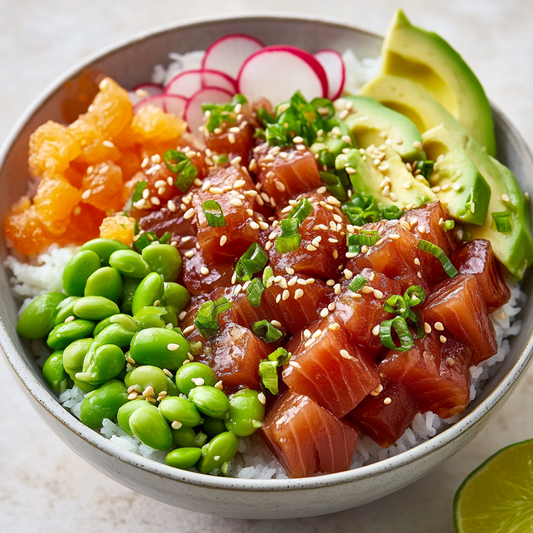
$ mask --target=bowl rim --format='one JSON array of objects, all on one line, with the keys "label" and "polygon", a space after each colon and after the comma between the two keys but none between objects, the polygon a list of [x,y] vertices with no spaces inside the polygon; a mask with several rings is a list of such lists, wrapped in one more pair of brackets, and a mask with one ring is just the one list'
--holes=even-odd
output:
[{"label": "bowl rim", "polygon": [[[394,456],[365,466],[333,474],[326,474],[307,478],[285,479],[250,479],[217,477],[176,469],[121,448],[96,431],[87,427],[58,402],[58,398],[39,382],[16,348],[2,317],[0,317],[0,346],[12,370],[20,380],[18,384],[61,424],[69,431],[100,451],[123,462],[168,479],[205,488],[260,492],[308,490],[349,483],[394,471],[408,464],[417,462],[438,451],[460,437],[466,430],[475,425],[514,388],[533,359],[533,330],[529,334],[523,349],[516,361],[493,391],[464,417],[427,441]],[[4,164],[10,149],[25,126],[36,112],[67,81],[95,62],[135,44],[183,28],[203,27],[235,20],[267,20],[289,22],[310,22],[356,32],[383,39],[378,34],[328,18],[294,13],[246,12],[245,13],[194,18],[181,22],[156,26],[139,32],[108,45],[77,62],[58,76],[37,95],[12,127],[0,148],[0,171]],[[504,124],[529,166],[529,173],[533,178],[533,157],[524,140],[511,122],[496,106],[492,105],[493,114]]]}]

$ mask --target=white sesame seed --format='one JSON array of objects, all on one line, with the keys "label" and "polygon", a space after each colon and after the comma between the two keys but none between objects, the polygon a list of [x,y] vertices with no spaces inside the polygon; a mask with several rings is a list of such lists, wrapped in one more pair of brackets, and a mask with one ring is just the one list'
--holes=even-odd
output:
[{"label": "white sesame seed", "polygon": [[414,141],[413,143],[413,147],[417,149],[420,149],[422,145],[419,141]]},{"label": "white sesame seed", "polygon": [[334,311],[336,306],[335,302],[332,302],[327,306],[329,311]]},{"label": "white sesame seed", "polygon": [[290,294],[289,290],[285,289],[282,294],[282,300],[284,301],[288,299],[290,295]]},{"label": "white sesame seed", "polygon": [[420,233],[426,233],[426,227],[423,225],[419,225],[417,229]]},{"label": "white sesame seed", "polygon": [[422,277],[422,275],[420,271],[417,272],[417,276],[420,280]]},{"label": "white sesame seed", "polygon": [[400,235],[396,233],[393,233],[389,235],[390,239],[396,240],[400,239]]},{"label": "white sesame seed", "polygon": [[222,235],[220,239],[219,243],[220,241],[220,246],[224,246],[226,244],[227,240],[227,236],[226,235]]},{"label": "white sesame seed", "polygon": [[174,343],[170,343],[167,345],[167,349],[170,351],[175,351],[179,349],[179,345]]},{"label": "white sesame seed", "polygon": [[195,212],[194,208],[190,208],[184,213],[183,218],[185,219],[189,219],[193,217],[195,213]]},{"label": "white sesame seed", "polygon": [[295,272],[293,268],[289,266],[287,267],[285,267],[285,269],[287,273],[288,274],[292,276]]},{"label": "white sesame seed", "polygon": [[194,330],[194,326],[192,325],[189,326],[183,330],[183,333],[186,334],[190,333]]},{"label": "white sesame seed", "polygon": [[353,358],[348,352],[347,350],[343,349],[339,351],[341,352],[340,353],[341,357],[348,360],[352,360]]},{"label": "white sesame seed", "polygon": [[383,385],[381,384],[379,384],[377,388],[369,394],[373,396],[378,396],[383,390]]},{"label": "white sesame seed", "polygon": [[82,199],[86,200],[87,199],[89,198],[91,194],[91,190],[89,188],[82,193]]},{"label": "white sesame seed", "polygon": [[329,313],[329,310],[326,308],[325,308],[321,310],[320,315],[323,318],[327,317]]},{"label": "white sesame seed", "polygon": [[440,342],[444,344],[445,342],[446,344],[447,338],[445,336],[441,335],[439,338]]},{"label": "white sesame seed", "polygon": [[236,285],[233,292],[234,296],[236,296],[241,292],[242,288],[243,287],[239,284],[240,285]]},{"label": "white sesame seed", "polygon": [[384,293],[377,289],[374,289],[373,293],[376,298],[379,299],[383,299],[384,297]]},{"label": "white sesame seed", "polygon": [[443,331],[444,329],[444,327],[442,323],[440,322],[435,322],[434,327],[435,329],[439,331]]},{"label": "white sesame seed", "polygon": [[243,205],[241,200],[238,198],[233,198],[230,202],[233,206],[238,207],[239,207]]},{"label": "white sesame seed", "polygon": [[200,269],[200,273],[203,275],[208,275],[210,271],[209,270],[206,266],[202,266]]},{"label": "white sesame seed", "polygon": [[205,384],[205,380],[203,378],[199,377],[200,378],[191,378],[191,381],[197,386],[201,386]]},{"label": "white sesame seed", "polygon": [[374,288],[368,285],[365,285],[360,289],[362,293],[367,294],[372,293],[374,292]]},{"label": "white sesame seed", "polygon": [[347,280],[351,279],[353,276],[353,272],[351,270],[347,269],[344,270],[344,275]]},{"label": "white sesame seed", "polygon": [[251,228],[255,230],[259,229],[259,227],[260,227],[258,223],[254,221],[251,221],[249,225],[250,225]]},{"label": "white sesame seed", "polygon": [[[309,340],[305,342],[304,346],[305,348],[309,348],[315,341],[315,339],[314,338],[310,338]],[[294,362],[289,363],[290,364]],[[293,364],[292,366],[294,366]]]},{"label": "white sesame seed", "polygon": [[316,251],[317,248],[315,246],[311,245],[307,245],[306,248],[309,251]]},{"label": "white sesame seed", "polygon": [[303,296],[304,295],[304,291],[302,289],[298,288],[295,292],[294,295],[294,299],[297,300]]},{"label": "white sesame seed", "polygon": [[385,398],[383,403],[386,405],[389,405],[392,401],[393,400],[389,397]]},{"label": "white sesame seed", "polygon": [[375,328],[372,329],[372,333],[374,336],[378,336],[380,331],[380,326],[379,324],[373,327]]}]

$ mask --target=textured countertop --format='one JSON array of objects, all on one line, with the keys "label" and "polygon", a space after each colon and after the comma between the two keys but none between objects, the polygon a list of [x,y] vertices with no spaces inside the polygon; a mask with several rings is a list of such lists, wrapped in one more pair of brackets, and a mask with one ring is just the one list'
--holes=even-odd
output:
[{"label": "textured countertop", "polygon": [[[511,398],[485,430],[472,442],[445,464],[418,482],[386,498],[363,507],[323,517],[282,521],[241,521],[198,514],[173,508],[146,498],[119,485],[94,469],[67,447],[34,412],[8,373],[5,360],[0,356],[3,396],[0,406],[0,531],[13,533],[74,531],[78,533],[152,531],[260,533],[328,531],[345,532],[443,533],[452,531],[452,501],[455,492],[466,475],[490,455],[507,444],[533,437],[533,418],[527,408],[533,396],[533,367],[526,375]],[[198,3],[179,0],[96,0],[77,2],[72,0],[20,1],[0,0],[0,143],[31,100],[61,72],[86,56],[117,40],[157,25],[213,14],[261,11],[265,10],[320,15],[384,34],[397,3],[392,0],[365,1],[359,0],[295,0],[260,3],[249,0],[204,0]],[[530,94],[533,81],[533,13],[531,0],[448,0],[444,2],[413,0],[403,0],[402,6],[415,23],[438,32],[457,48],[479,77],[491,99],[509,116],[529,144],[533,146],[533,101]]]}]

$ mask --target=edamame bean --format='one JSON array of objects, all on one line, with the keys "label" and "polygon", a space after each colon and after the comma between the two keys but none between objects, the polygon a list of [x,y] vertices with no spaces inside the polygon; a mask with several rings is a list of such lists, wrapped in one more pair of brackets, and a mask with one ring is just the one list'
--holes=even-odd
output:
[{"label": "edamame bean", "polygon": [[104,417],[112,420],[116,417],[120,407],[127,403],[127,391],[125,386],[122,382],[115,380],[111,380],[85,396],[81,405],[80,414],[80,420],[87,426],[93,428],[101,427]]},{"label": "edamame bean", "polygon": [[167,465],[177,468],[184,469],[189,469],[193,467],[199,460],[202,454],[201,448],[191,447],[184,447],[172,451],[167,455],[165,461]]},{"label": "edamame bean", "polygon": [[228,417],[225,421],[225,427],[238,437],[246,437],[254,433],[257,429],[261,427],[265,412],[264,404],[259,400],[261,392],[249,389],[242,389],[229,397],[230,407]]},{"label": "edamame bean", "polygon": [[117,421],[122,430],[128,434],[128,435],[132,435],[133,433],[130,427],[129,422],[131,416],[137,409],[141,409],[145,408],[150,409],[158,409],[143,398],[129,401],[119,408],[117,415]]},{"label": "edamame bean", "polygon": [[122,279],[118,271],[111,267],[101,267],[92,274],[88,279],[85,287],[84,296],[102,296],[111,300],[116,303],[118,303],[122,288]]},{"label": "edamame bean", "polygon": [[149,328],[141,331],[135,335],[131,343],[130,354],[137,364],[146,365],[152,365],[170,370],[174,370],[179,368],[187,358],[187,354],[190,348],[188,341],[181,335],[175,331],[164,328]]},{"label": "edamame bean", "polygon": [[118,250],[111,255],[109,259],[109,264],[120,272],[123,276],[133,278],[143,278],[153,271],[152,269],[140,254],[132,250]]},{"label": "edamame bean", "polygon": [[42,369],[43,376],[48,385],[56,392],[61,393],[65,391],[67,387],[67,375],[63,365],[63,351],[57,351],[52,353],[45,362]]},{"label": "edamame bean", "polygon": [[75,374],[82,371],[84,359],[90,348],[93,342],[93,338],[86,338],[84,339],[80,339],[75,341],[65,348],[63,355],[63,365],[67,373],[78,387],[85,392],[89,392],[97,388],[97,386],[82,382],[76,379]]},{"label": "edamame bean", "polygon": [[97,323],[93,333],[96,337],[102,330],[115,323],[120,324],[126,328],[134,332],[138,331],[137,325],[131,316],[124,314],[120,313],[104,319]]},{"label": "edamame bean", "polygon": [[76,373],[75,377],[80,381],[93,385],[100,385],[118,376],[125,366],[125,359],[124,354],[118,346],[111,344],[99,345],[94,341],[84,359],[82,372]]},{"label": "edamame bean", "polygon": [[213,386],[217,383],[218,379],[214,371],[210,367],[203,363],[195,362],[190,363],[182,366],[177,370],[175,378],[178,389],[184,394],[188,396],[192,389],[200,385],[204,385]]},{"label": "edamame bean", "polygon": [[133,317],[133,318],[136,323],[139,330],[150,328],[162,328],[166,327],[166,324],[162,318],[166,312],[165,308],[149,306],[138,311]]},{"label": "edamame bean", "polygon": [[55,350],[65,349],[69,345],[76,340],[86,338],[91,336],[95,326],[94,322],[86,320],[74,320],[69,322],[57,325],[52,330],[48,336],[47,341],[48,346]]},{"label": "edamame bean", "polygon": [[173,442],[172,432],[163,416],[156,407],[152,406],[153,409],[144,408],[135,410],[129,417],[129,425],[134,435],[144,444],[158,450],[167,450],[172,446]]},{"label": "edamame bean", "polygon": [[132,311],[133,315],[137,314],[143,307],[152,306],[157,301],[161,302],[164,292],[164,283],[160,275],[155,272],[150,273],[140,283],[135,291],[132,302]]},{"label": "edamame bean", "polygon": [[120,311],[118,305],[113,301],[107,298],[100,296],[87,296],[79,299],[74,305],[73,310],[76,316],[82,319],[97,321],[100,321],[106,318],[119,313]]},{"label": "edamame bean", "polygon": [[203,385],[195,387],[191,390],[188,397],[197,407],[200,411],[211,418],[222,419],[226,417],[230,407],[229,401],[226,395],[220,390],[212,386]]},{"label": "edamame bean", "polygon": [[177,283],[171,282],[166,282],[164,285],[164,293],[163,297],[164,305],[167,309],[171,310],[178,314],[191,302],[191,296],[188,290],[183,286]]},{"label": "edamame bean", "polygon": [[52,292],[42,295],[33,300],[24,310],[18,319],[17,328],[18,334],[22,337],[30,339],[35,339],[44,338],[52,329],[56,311],[57,305],[67,297],[63,294],[55,292]]},{"label": "edamame bean", "polygon": [[160,274],[166,282],[171,282],[178,278],[182,270],[182,259],[179,252],[174,246],[167,244],[161,244],[158,242],[154,242],[142,250],[142,257],[152,270]]},{"label": "edamame bean", "polygon": [[197,464],[198,471],[202,473],[207,474],[218,468],[222,470],[224,464],[232,460],[238,449],[238,439],[232,432],[225,432],[216,436],[207,444],[202,447],[202,456]]},{"label": "edamame bean", "polygon": [[75,303],[81,298],[74,296],[68,297],[61,301],[56,308],[54,321],[53,326],[55,326],[64,323],[67,318],[74,315],[74,310],[73,310]]},{"label": "edamame bean", "polygon": [[174,396],[175,397],[168,397],[162,400],[159,405],[159,410],[166,420],[171,423],[176,421],[181,423],[185,427],[196,427],[201,423],[202,419],[200,414],[195,405],[186,398]]},{"label": "edamame bean", "polygon": [[204,422],[202,425],[202,430],[210,439],[221,433],[227,431],[223,420],[213,418],[206,416],[204,418]]},{"label": "edamame bean", "polygon": [[127,382],[126,384],[128,387],[138,385],[141,393],[147,388],[151,386],[154,390],[155,397],[158,397],[163,390],[168,394],[176,392],[175,388],[171,391],[169,391],[169,382],[173,385],[171,381],[161,368],[150,365],[144,365],[134,368],[128,375]]},{"label": "edamame bean", "polygon": [[62,277],[63,288],[68,296],[83,296],[86,284],[88,279],[95,271],[99,269],[101,265],[99,256],[94,251],[88,250],[82,250],[71,258],[66,265]]},{"label": "edamame bean", "polygon": [[134,278],[125,278],[123,281],[123,287],[120,298],[120,306],[122,313],[132,314],[132,303],[134,294],[141,280]]},{"label": "edamame bean", "polygon": [[90,250],[96,253],[99,257],[101,262],[101,266],[107,266],[109,263],[109,259],[112,253],[118,250],[130,250],[129,246],[128,246],[123,243],[113,239],[98,238],[87,242],[82,246],[81,251]]},{"label": "edamame bean", "polygon": [[136,333],[126,328],[120,324],[111,324],[102,330],[95,338],[95,342],[100,345],[109,344],[115,345],[121,348],[126,348],[130,346],[131,341],[135,334]]},{"label": "edamame bean", "polygon": [[179,447],[195,447],[200,448],[206,443],[208,438],[206,434],[202,432],[196,433],[193,428],[186,427],[182,427],[178,429],[171,429],[173,436],[174,444]]}]

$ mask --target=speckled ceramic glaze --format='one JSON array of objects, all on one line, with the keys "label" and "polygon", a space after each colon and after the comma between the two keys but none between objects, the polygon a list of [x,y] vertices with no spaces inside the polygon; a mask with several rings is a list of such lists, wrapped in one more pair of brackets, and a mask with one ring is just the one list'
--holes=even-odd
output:
[{"label": "speckled ceramic glaze", "polygon": [[[425,475],[456,452],[477,435],[507,399],[531,361],[533,350],[532,332],[533,310],[529,305],[520,315],[524,325],[520,334],[512,339],[512,350],[497,374],[489,382],[482,393],[469,407],[463,419],[426,443],[390,459],[351,471],[305,479],[283,480],[244,480],[208,476],[175,469],[146,459],[117,447],[98,433],[86,427],[60,405],[55,395],[46,387],[29,348],[16,334],[17,308],[9,289],[7,273],[0,267],[0,343],[20,387],[41,417],[71,448],[102,472],[129,488],[168,504],[195,511],[232,517],[264,519],[310,516],[334,512],[368,503],[400,489]],[[115,46],[73,68],[44,91],[17,124],[0,152],[0,212],[3,217],[13,202],[26,192],[27,156],[29,134],[47,119],[62,121],[60,109],[65,82],[77,76],[84,67],[92,67],[105,71],[125,87],[130,88],[149,79],[154,63],[167,63],[168,52],[186,52],[204,49],[217,38],[230,33],[248,33],[267,43],[296,45],[312,52],[331,47],[340,51],[351,48],[361,57],[377,57],[382,38],[348,26],[310,18],[254,15],[246,17],[219,18],[157,29]],[[499,159],[513,170],[523,189],[533,195],[533,159],[521,137],[501,112],[494,109]],[[531,295],[531,275],[524,281],[524,289]],[[4,261],[7,251],[2,241],[0,257]]]}]

